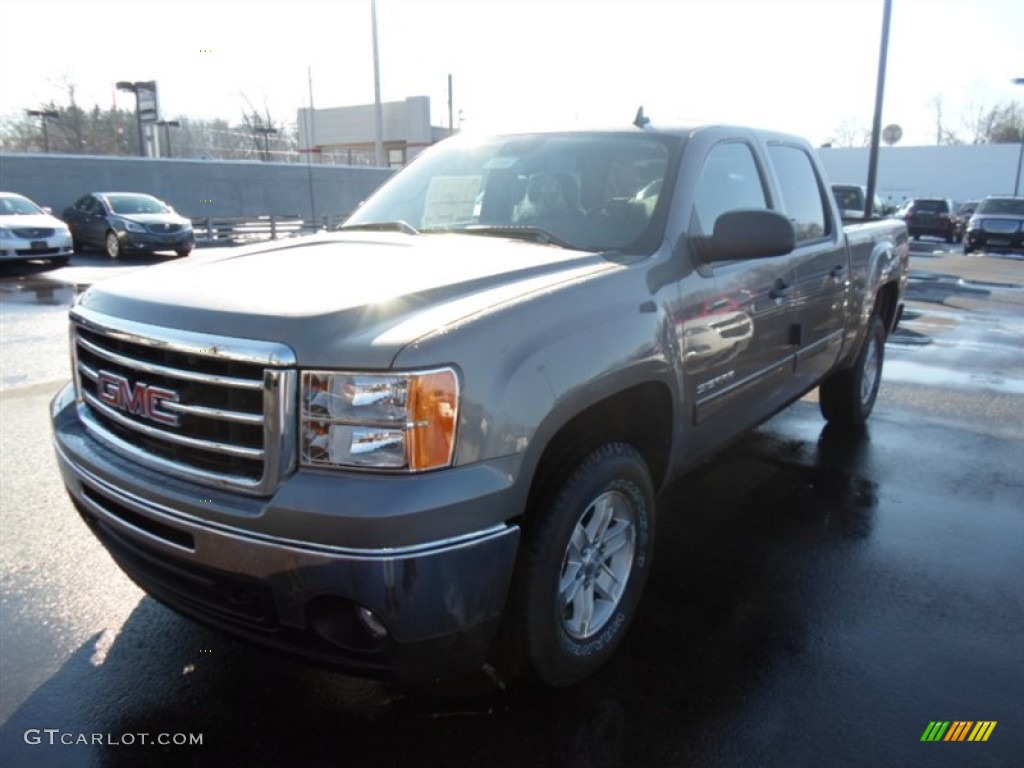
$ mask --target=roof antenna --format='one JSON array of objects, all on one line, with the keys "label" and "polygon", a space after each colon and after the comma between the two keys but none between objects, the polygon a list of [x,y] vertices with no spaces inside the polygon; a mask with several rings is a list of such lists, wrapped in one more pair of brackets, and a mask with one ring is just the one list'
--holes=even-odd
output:
[{"label": "roof antenna", "polygon": [[633,124],[639,128],[643,128],[650,123],[650,118],[644,115],[643,105],[638,108]]}]

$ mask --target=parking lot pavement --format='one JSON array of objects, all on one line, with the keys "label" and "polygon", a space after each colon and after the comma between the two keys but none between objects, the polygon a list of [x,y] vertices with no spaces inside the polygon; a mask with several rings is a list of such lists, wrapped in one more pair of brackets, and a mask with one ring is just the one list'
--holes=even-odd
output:
[{"label": "parking lot pavement", "polygon": [[[1024,403],[1019,292],[1024,261],[917,254],[911,259],[920,286],[951,274],[943,292],[926,289],[912,296],[905,338],[891,339],[877,409],[866,429],[852,439],[824,426],[812,394],[661,493],[654,567],[636,622],[613,662],[593,679],[568,691],[506,691],[485,673],[425,689],[409,690],[306,667],[254,649],[180,618],[134,588],[87,532],[63,493],[50,446],[46,405],[58,382],[38,379],[0,390],[0,566],[0,764],[16,766],[523,766],[963,766],[1013,766],[1024,752],[1024,669],[1019,657],[1024,628]],[[997,722],[985,743],[922,742],[934,721]],[[144,744],[140,736],[201,736],[202,744]],[[100,742],[60,744],[83,734]],[[36,332],[18,320],[18,334]],[[59,354],[40,344],[44,358]]]}]

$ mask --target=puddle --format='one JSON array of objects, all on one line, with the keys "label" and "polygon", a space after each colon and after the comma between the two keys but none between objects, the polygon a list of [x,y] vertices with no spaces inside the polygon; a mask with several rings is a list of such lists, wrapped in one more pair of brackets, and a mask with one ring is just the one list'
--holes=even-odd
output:
[{"label": "puddle", "polygon": [[53,282],[37,282],[28,283],[0,284],[0,302],[6,304],[55,306],[70,307],[73,303],[76,297],[86,289],[87,285],[61,283]]},{"label": "puddle", "polygon": [[1016,395],[1024,395],[1024,379],[996,374],[960,371],[945,367],[933,366],[911,361],[890,359],[885,361],[884,372],[884,379],[891,381],[946,388],[950,387],[975,391],[981,388],[1003,394]]}]

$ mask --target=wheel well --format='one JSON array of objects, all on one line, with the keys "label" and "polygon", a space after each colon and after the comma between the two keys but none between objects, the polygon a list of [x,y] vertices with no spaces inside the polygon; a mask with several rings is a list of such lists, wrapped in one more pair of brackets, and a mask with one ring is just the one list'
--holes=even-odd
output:
[{"label": "wheel well", "polygon": [[893,330],[896,320],[898,293],[898,288],[895,282],[890,282],[881,287],[876,298],[876,311],[883,323],[887,334]]},{"label": "wheel well", "polygon": [[648,466],[655,488],[659,487],[666,473],[671,445],[673,417],[671,392],[665,384],[654,382],[648,382],[619,392],[587,408],[562,426],[546,446],[538,462],[531,487],[529,509],[535,500],[542,496],[565,468],[581,461],[599,445],[610,442],[623,442],[631,444],[640,452]]}]

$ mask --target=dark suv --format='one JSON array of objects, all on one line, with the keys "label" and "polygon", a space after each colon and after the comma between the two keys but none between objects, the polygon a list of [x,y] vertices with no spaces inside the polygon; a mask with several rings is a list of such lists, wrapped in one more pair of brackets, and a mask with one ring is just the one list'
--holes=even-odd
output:
[{"label": "dark suv", "polygon": [[1024,197],[987,197],[978,207],[969,221],[964,238],[964,252],[969,253],[975,249],[1024,251]]},{"label": "dark suv", "polygon": [[948,244],[960,240],[961,234],[951,199],[942,198],[915,198],[907,201],[897,212],[896,216],[904,220],[910,235],[915,240],[919,240],[922,235],[944,238]]}]

